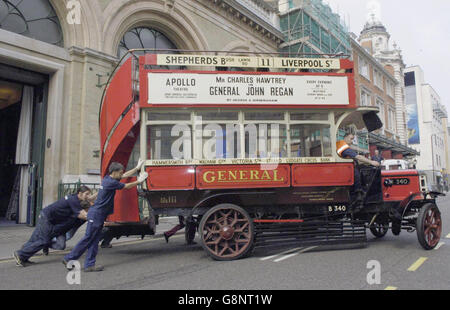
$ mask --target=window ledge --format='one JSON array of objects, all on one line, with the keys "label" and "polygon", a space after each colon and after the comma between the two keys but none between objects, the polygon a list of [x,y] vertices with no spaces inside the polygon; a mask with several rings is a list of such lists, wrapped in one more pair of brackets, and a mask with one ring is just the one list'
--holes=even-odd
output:
[{"label": "window ledge", "polygon": [[358,74],[365,79],[367,81],[371,83],[372,83],[372,80],[371,82],[370,77],[368,77],[360,73]]}]

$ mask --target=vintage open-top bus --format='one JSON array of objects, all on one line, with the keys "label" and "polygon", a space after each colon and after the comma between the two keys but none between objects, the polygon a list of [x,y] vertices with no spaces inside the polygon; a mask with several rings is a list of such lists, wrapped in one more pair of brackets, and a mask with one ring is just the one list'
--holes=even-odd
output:
[{"label": "vintage open-top bus", "polygon": [[[365,208],[355,213],[349,193],[354,183],[354,162],[337,156],[336,143],[339,128],[376,130],[382,126],[376,108],[356,106],[353,61],[337,57],[306,58],[260,57],[239,55],[159,54],[130,51],[129,57],[117,69],[106,88],[100,112],[100,126],[102,154],[102,176],[106,175],[108,166],[114,161],[127,165],[138,157],[144,159],[149,178],[139,193],[134,189],[118,192],[115,199],[115,211],[106,224],[110,237],[153,234],[160,214],[184,216],[186,241],[192,241],[197,230],[201,244],[210,257],[220,260],[237,259],[249,255],[254,247],[282,243],[365,243],[367,227],[378,237],[384,236],[390,227],[396,235],[403,229],[417,230],[420,243],[427,249],[434,248],[440,238],[442,223],[435,201],[436,193],[426,193],[425,179],[415,169],[392,172],[369,168],[361,168]],[[140,218],[138,195],[148,203],[151,215],[144,220]],[[230,72],[222,68],[236,68]]]}]

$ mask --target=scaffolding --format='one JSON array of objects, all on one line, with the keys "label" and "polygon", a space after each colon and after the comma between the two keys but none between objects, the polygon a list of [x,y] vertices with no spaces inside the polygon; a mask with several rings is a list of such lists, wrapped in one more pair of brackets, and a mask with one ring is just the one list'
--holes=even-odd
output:
[{"label": "scaffolding", "polygon": [[296,57],[300,55],[307,57],[317,53],[328,54],[340,54],[349,55],[351,49],[348,29],[338,14],[332,12],[331,8],[321,0],[280,0],[280,7],[284,6],[285,12],[282,12],[280,18],[280,26],[285,38],[285,42],[282,46],[282,52],[288,53],[292,57]]}]

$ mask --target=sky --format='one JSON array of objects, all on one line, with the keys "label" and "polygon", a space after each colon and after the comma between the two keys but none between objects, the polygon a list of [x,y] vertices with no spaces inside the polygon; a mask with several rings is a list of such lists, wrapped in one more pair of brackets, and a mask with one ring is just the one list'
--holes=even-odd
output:
[{"label": "sky", "polygon": [[349,30],[353,32],[358,36],[363,28],[368,16],[368,4],[375,1],[379,3],[381,20],[391,36],[390,45],[395,41],[402,51],[404,63],[408,66],[419,65],[424,72],[425,82],[431,85],[441,98],[441,103],[445,105],[450,115],[450,56],[450,10],[450,0],[444,0],[322,0],[328,3],[334,12],[339,13],[349,27]]}]

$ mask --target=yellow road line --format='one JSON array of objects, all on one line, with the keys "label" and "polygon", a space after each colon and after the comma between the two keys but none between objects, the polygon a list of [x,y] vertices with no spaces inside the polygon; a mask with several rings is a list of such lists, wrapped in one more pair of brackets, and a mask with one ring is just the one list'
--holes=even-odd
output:
[{"label": "yellow road line", "polygon": [[398,290],[398,288],[393,286],[388,286],[383,290]]},{"label": "yellow road line", "polygon": [[408,271],[415,271],[429,258],[425,257],[422,257],[420,258],[413,264],[408,268]]}]

